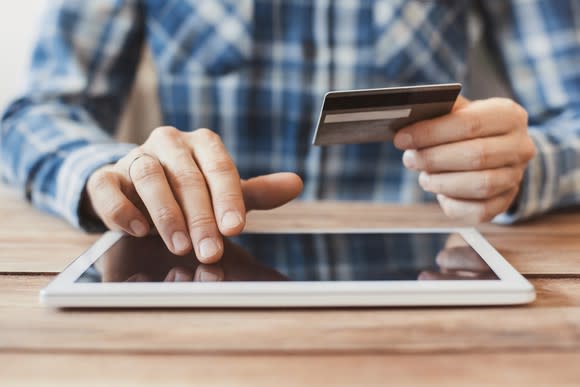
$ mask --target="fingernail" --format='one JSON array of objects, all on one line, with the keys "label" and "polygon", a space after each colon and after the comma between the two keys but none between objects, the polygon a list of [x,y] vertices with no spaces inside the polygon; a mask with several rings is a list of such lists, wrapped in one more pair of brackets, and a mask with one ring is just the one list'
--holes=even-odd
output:
[{"label": "fingernail", "polygon": [[238,212],[232,211],[227,211],[223,216],[221,222],[222,227],[226,229],[232,229],[237,227],[242,223],[242,219]]},{"label": "fingernail", "polygon": [[133,234],[137,235],[138,236],[143,236],[147,233],[147,229],[143,222],[142,222],[138,220],[134,220],[130,222],[130,228]]},{"label": "fingernail", "polygon": [[413,143],[413,139],[411,135],[407,133],[401,133],[395,136],[395,146],[399,148],[403,148],[406,149],[411,147]]},{"label": "fingernail", "polygon": [[206,271],[201,271],[200,275],[199,276],[199,280],[202,282],[215,282],[219,280],[219,276],[216,274],[212,272]]},{"label": "fingernail", "polygon": [[184,232],[178,231],[173,234],[172,239],[173,246],[176,251],[186,251],[189,246],[189,240]]},{"label": "fingernail", "polygon": [[407,168],[411,169],[415,169],[416,165],[416,159],[415,152],[413,151],[408,150],[404,152],[403,157],[403,163]]},{"label": "fingernail", "polygon": [[207,238],[203,239],[199,244],[199,250],[200,256],[199,258],[203,259],[207,259],[212,257],[216,255],[218,251],[218,247],[216,242],[215,242],[213,238]]},{"label": "fingernail", "polygon": [[419,183],[425,190],[428,186],[430,178],[428,174],[424,172],[421,172],[419,175]]}]

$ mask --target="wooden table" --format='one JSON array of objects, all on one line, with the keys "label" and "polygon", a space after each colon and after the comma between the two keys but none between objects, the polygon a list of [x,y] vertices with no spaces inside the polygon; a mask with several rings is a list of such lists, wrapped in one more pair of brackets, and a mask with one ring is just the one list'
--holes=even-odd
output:
[{"label": "wooden table", "polygon": [[[513,227],[485,225],[480,228],[496,248],[535,285],[539,297],[533,305],[517,307],[338,309],[315,310],[132,310],[62,311],[45,308],[38,303],[38,291],[98,237],[74,230],[63,222],[34,210],[12,191],[0,189],[0,384],[8,386],[26,384],[115,385],[192,384],[247,385],[256,386],[333,384],[375,385],[408,383],[446,385],[495,384],[580,385],[580,211],[566,211]],[[248,230],[282,227],[322,227],[449,226],[457,224],[445,218],[435,205],[405,207],[354,203],[298,203],[270,212],[250,213]]]}]

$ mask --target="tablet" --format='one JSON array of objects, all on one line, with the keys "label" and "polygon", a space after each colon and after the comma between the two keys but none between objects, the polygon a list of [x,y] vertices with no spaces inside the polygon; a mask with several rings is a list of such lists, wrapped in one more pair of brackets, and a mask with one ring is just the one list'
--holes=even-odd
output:
[{"label": "tablet", "polygon": [[474,228],[450,229],[393,229],[313,231],[294,231],[270,233],[246,233],[224,240],[224,255],[218,263],[209,265],[200,263],[193,254],[178,257],[167,250],[159,236],[136,238],[117,232],[108,232],[87,251],[75,260],[41,292],[41,303],[58,307],[337,307],[467,305],[499,305],[528,303],[535,299],[534,289]]}]

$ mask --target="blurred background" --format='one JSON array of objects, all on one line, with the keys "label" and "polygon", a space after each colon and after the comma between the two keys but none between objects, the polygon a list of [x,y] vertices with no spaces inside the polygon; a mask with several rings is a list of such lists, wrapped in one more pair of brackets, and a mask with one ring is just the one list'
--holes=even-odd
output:
[{"label": "blurred background", "polygon": [[[17,0],[18,1],[0,1],[0,50],[2,57],[0,76],[0,112],[4,111],[8,103],[22,92],[22,89],[25,85],[28,66],[36,38],[41,31],[43,11],[50,0]],[[131,95],[126,112],[121,120],[118,136],[119,140],[137,143],[142,143],[146,138],[150,129],[160,124],[160,115],[157,106],[155,73],[151,61],[147,60],[148,52],[143,52],[144,58],[140,67],[137,81]],[[130,127],[144,128],[140,131],[129,131]]]},{"label": "blurred background", "polygon": [[2,59],[0,75],[0,110],[4,110],[7,102],[17,94],[22,86],[33,43],[38,31],[40,17],[48,0],[18,0],[16,1],[4,1],[0,2],[0,52],[2,52]]},{"label": "blurred background", "polygon": [[[41,30],[42,14],[50,0],[19,0],[0,2],[0,50],[3,54],[0,75],[0,112],[4,111],[7,103],[18,95],[25,83],[28,64],[36,37]],[[121,120],[118,135],[118,140],[136,143],[143,143],[152,129],[161,124],[161,120],[157,103],[155,70],[145,50],[137,79],[124,115]],[[483,43],[485,35],[478,20],[473,19],[472,24],[477,31],[474,35],[480,37],[476,43],[470,55],[470,77],[465,83],[466,96],[473,99],[494,96],[509,96],[507,89],[499,76],[493,60],[489,57]]]}]

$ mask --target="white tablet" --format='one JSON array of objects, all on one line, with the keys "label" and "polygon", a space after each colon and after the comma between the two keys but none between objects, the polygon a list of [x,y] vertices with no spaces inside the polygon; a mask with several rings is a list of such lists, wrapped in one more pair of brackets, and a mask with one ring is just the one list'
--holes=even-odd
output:
[{"label": "white tablet", "polygon": [[264,233],[247,233],[225,240],[225,252],[220,262],[212,265],[200,264],[194,255],[178,256],[171,254],[158,236],[136,238],[115,232],[108,232],[87,251],[73,262],[41,292],[41,303],[58,307],[328,307],[468,305],[499,305],[528,303],[535,299],[534,288],[474,229],[406,229],[307,231]]}]

